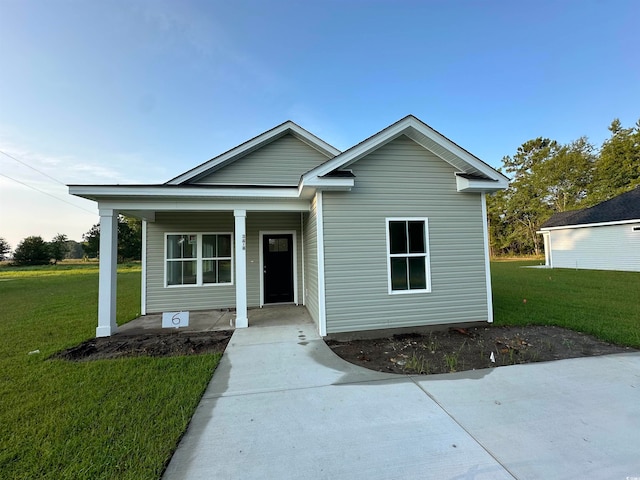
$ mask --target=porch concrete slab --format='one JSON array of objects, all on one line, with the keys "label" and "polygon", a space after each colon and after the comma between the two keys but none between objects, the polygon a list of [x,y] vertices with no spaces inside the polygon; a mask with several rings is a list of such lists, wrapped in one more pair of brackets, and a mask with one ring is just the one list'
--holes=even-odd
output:
[{"label": "porch concrete slab", "polygon": [[591,479],[640,478],[640,353],[583,358],[499,368],[482,371],[413,378],[450,415],[516,477],[523,479],[560,479],[587,478]]},{"label": "porch concrete slab", "polygon": [[228,310],[208,310],[204,311],[193,311],[189,312],[189,326],[176,329],[162,328],[162,313],[145,315],[119,326],[116,334],[125,335],[132,335],[164,333],[170,332],[174,330],[181,332],[197,332],[227,330],[233,329],[233,321],[235,318],[235,313]]},{"label": "porch concrete slab", "polygon": [[409,379],[397,375],[395,379],[348,384],[329,385],[220,397],[207,397],[200,404],[189,429],[164,475],[164,479],[385,479],[444,479],[448,478],[509,479],[514,478]]}]

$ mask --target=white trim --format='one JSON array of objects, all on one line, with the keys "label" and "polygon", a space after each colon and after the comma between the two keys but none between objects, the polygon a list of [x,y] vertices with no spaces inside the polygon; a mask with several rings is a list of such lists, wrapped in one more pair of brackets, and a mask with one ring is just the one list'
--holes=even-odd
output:
[{"label": "white trim", "polygon": [[486,179],[469,179],[456,174],[455,176],[457,191],[463,193],[478,193],[493,192],[504,189],[506,186],[505,184],[497,181]]},{"label": "white trim", "polygon": [[[172,289],[177,288],[205,288],[225,286],[234,286],[234,255],[233,250],[234,240],[234,236],[233,232],[188,232],[164,232],[164,288]],[[176,262],[189,260],[196,261],[196,284],[183,284],[169,285],[167,275],[167,264],[171,259],[167,259],[168,245],[168,235],[196,236],[196,257],[189,259],[174,259]],[[231,263],[231,282],[217,283],[203,283],[203,262],[211,258],[204,259],[202,254],[203,242],[202,237],[205,235],[230,235],[231,255],[230,259]],[[226,257],[221,258],[226,259]]]},{"label": "white trim", "polygon": [[259,257],[260,275],[259,273],[260,281],[260,307],[265,306],[264,297],[264,267],[263,248],[264,235],[292,235],[293,251],[293,287],[294,291],[293,302],[297,305],[299,304],[298,300],[297,259],[297,238],[295,230],[267,230],[265,231],[259,230]]},{"label": "white trim", "polygon": [[[428,293],[432,292],[430,265],[430,250],[428,217],[385,217],[386,243],[387,275],[388,287],[388,295],[400,295],[411,294]],[[405,254],[394,254],[393,257],[425,257],[425,271],[426,289],[393,290],[391,278],[391,261],[392,255],[390,252],[390,246],[389,223],[393,221],[405,222],[418,221],[424,222],[425,232],[425,253],[413,254],[409,253]]]},{"label": "white trim", "polygon": [[100,209],[100,230],[99,281],[98,316],[98,325],[96,329],[96,337],[105,337],[110,336],[117,331],[116,315],[117,303],[117,252],[118,230],[118,211]]},{"label": "white trim", "polygon": [[300,243],[301,247],[301,258],[302,280],[302,304],[306,306],[306,293],[305,270],[305,266],[304,239],[305,241],[304,232],[304,213],[300,211],[300,225],[301,239]]},{"label": "white trim", "polygon": [[551,232],[541,232],[543,239],[545,254],[545,265],[549,268],[553,268],[552,260],[551,237]]},{"label": "white trim", "polygon": [[488,316],[487,320],[489,323],[493,323],[493,312],[492,289],[490,266],[489,240],[487,208],[486,199],[486,194],[480,194],[482,211],[483,233],[483,237],[485,261],[485,270],[487,293],[486,291],[487,299],[487,310]]},{"label": "white trim", "polygon": [[244,328],[248,327],[247,299],[247,275],[246,250],[247,246],[246,229],[246,210],[234,209],[235,231],[235,247],[236,293],[236,313],[235,328]]},{"label": "white trim", "polygon": [[147,272],[147,221],[142,219],[142,235],[141,258],[141,267],[142,271],[141,278],[141,315],[146,315],[146,306],[147,284],[146,278]]},{"label": "white trim", "polygon": [[309,211],[309,199],[295,199],[291,200],[281,199],[268,199],[262,200],[258,199],[236,200],[228,198],[216,199],[198,198],[184,199],[176,199],[144,198],[138,199],[132,198],[130,199],[114,199],[99,200],[99,208],[119,210],[129,210],[134,208],[140,211],[192,211],[196,212],[203,211],[231,211],[237,209],[241,209],[254,212],[268,211],[287,212]]},{"label": "white trim", "polygon": [[324,242],[323,219],[323,202],[322,191],[318,191],[316,195],[316,222],[318,275],[318,324],[319,335],[323,337],[327,335],[326,303],[325,282]]},{"label": "white trim", "polygon": [[208,172],[231,162],[235,159],[257,150],[263,146],[270,143],[287,134],[291,134],[298,139],[323,154],[329,158],[339,154],[341,152],[335,148],[291,121],[287,121],[280,125],[257,136],[246,142],[178,176],[168,182],[170,184],[180,184],[207,174]]},{"label": "white trim", "polygon": [[623,225],[636,223],[640,223],[640,219],[633,219],[631,220],[626,220],[606,222],[594,223],[587,224],[567,225],[541,228],[537,233],[542,234],[545,232],[557,230],[568,229],[582,228],[599,227],[619,225]]},{"label": "white trim", "polygon": [[262,188],[237,186],[233,188],[221,188],[217,186],[178,186],[156,185],[69,185],[69,194],[95,200],[105,196],[115,200],[119,197],[141,197],[196,198],[229,197],[228,198],[246,197],[269,198],[299,198],[298,186],[284,187]]}]

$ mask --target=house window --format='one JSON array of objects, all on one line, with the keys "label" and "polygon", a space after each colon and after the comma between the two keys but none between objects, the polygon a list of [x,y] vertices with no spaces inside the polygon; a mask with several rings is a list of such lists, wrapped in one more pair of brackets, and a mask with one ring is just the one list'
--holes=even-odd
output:
[{"label": "house window", "polygon": [[386,219],[387,227],[387,240],[388,282],[390,294],[427,292],[431,291],[430,278],[430,269],[428,239],[428,218],[415,218],[397,219]]},{"label": "house window", "polygon": [[232,235],[228,233],[205,233],[201,234],[166,234],[166,256],[165,260],[166,268],[166,286],[208,285],[227,284],[232,283]]}]

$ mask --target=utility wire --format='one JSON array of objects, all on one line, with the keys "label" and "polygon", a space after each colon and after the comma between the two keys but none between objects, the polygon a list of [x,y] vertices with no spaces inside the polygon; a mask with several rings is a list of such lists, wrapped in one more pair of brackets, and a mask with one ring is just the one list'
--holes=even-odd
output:
[{"label": "utility wire", "polygon": [[1,150],[0,149],[0,153],[8,157],[25,166],[50,179],[63,186],[67,186],[66,185],[55,178],[41,171],[36,168],[17,158]]},{"label": "utility wire", "polygon": [[5,174],[0,173],[0,175],[22,185],[49,196],[55,199],[77,208],[78,208],[94,215],[96,213],[89,210],[74,204],[56,196],[47,192],[46,192],[28,184],[13,178]]}]

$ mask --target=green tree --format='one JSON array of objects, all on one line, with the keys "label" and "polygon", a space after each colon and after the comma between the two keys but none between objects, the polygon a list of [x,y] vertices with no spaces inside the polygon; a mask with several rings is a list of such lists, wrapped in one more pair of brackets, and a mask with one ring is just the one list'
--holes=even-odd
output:
[{"label": "green tree", "polygon": [[73,240],[68,240],[67,244],[68,248],[68,251],[65,258],[72,259],[79,259],[83,258],[84,252],[83,247],[82,249],[82,244]]},{"label": "green tree", "polygon": [[[142,229],[140,220],[120,215],[118,218],[118,256],[120,261],[131,260],[140,260],[142,247]],[[88,232],[83,235],[83,249],[88,258],[95,258],[99,255],[100,232],[100,224],[95,224]]]},{"label": "green tree", "polygon": [[39,236],[29,236],[20,242],[16,248],[13,258],[13,264],[18,266],[35,265],[45,265],[50,263],[50,254],[48,244]]},{"label": "green tree", "polygon": [[7,258],[11,251],[11,247],[10,245],[4,238],[0,237],[0,261],[3,261]]},{"label": "green tree", "polygon": [[542,250],[542,239],[537,233],[542,223],[554,213],[582,207],[592,180],[595,157],[593,153],[594,147],[583,137],[567,145],[561,145],[557,142],[546,138],[538,137],[522,144],[513,157],[507,156],[503,158],[503,167],[512,178],[508,188],[489,197],[487,202],[491,249],[496,254],[539,254]]},{"label": "green tree", "polygon": [[68,251],[68,244],[67,246],[68,239],[65,234],[57,234],[49,244],[49,251],[50,257],[56,265],[58,261],[62,261],[65,257]]},{"label": "green tree", "polygon": [[596,158],[593,146],[585,136],[567,145],[560,146],[544,161],[536,165],[533,169],[532,174],[541,191],[544,203],[554,212],[562,212],[583,207],[588,191],[593,179],[594,166]]},{"label": "green tree", "polygon": [[633,128],[623,128],[619,119],[614,119],[609,127],[612,136],[605,141],[600,149],[600,153],[595,165],[594,179],[588,197],[588,202],[592,205],[607,200],[632,189],[640,184],[640,119]]},{"label": "green tree", "polygon": [[82,246],[85,255],[89,258],[97,258],[99,253],[100,226],[99,223],[93,225],[89,231],[83,234],[83,239]]},{"label": "green tree", "polygon": [[549,207],[545,201],[546,190],[537,171],[559,151],[560,147],[556,141],[545,138],[540,137],[528,141],[521,145],[513,157],[507,156],[503,158],[503,165],[507,173],[513,175],[510,185],[503,195],[504,201],[504,221],[509,222],[508,239],[519,254],[530,253],[539,254],[541,250],[541,240],[537,232],[544,219],[549,216]]}]

